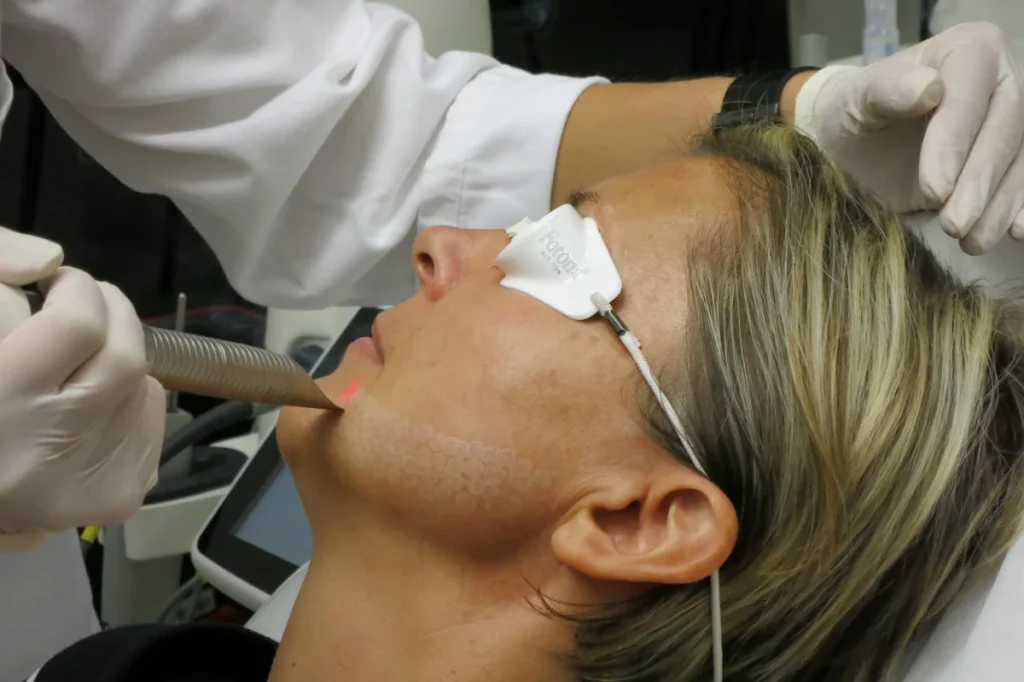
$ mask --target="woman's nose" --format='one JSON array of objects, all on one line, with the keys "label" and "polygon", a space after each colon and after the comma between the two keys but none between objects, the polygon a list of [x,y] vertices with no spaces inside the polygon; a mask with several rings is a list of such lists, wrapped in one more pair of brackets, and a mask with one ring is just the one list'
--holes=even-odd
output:
[{"label": "woman's nose", "polygon": [[[494,242],[494,231],[474,230],[443,226],[429,227],[419,234],[413,244],[413,256],[414,266],[422,291],[431,300],[439,300],[471,270],[475,262],[486,256],[488,244]],[[496,251],[490,255],[492,264]]]}]

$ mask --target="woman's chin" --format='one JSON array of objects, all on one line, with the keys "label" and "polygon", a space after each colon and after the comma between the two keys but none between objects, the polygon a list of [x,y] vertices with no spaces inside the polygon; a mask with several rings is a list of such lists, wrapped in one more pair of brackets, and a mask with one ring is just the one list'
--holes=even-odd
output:
[{"label": "woman's chin", "polygon": [[318,386],[342,410],[334,411],[295,407],[282,407],[277,426],[277,438],[282,457],[289,466],[293,468],[319,450],[331,448],[335,433],[344,414],[344,410],[367,386],[375,381],[377,374],[364,371],[346,357],[336,371],[315,381]]},{"label": "woman's chin", "polygon": [[333,434],[340,422],[343,412],[331,412],[318,409],[295,407],[283,407],[277,422],[277,440],[280,452],[284,461],[293,471],[301,467],[311,457],[315,457],[317,452],[330,445]]}]

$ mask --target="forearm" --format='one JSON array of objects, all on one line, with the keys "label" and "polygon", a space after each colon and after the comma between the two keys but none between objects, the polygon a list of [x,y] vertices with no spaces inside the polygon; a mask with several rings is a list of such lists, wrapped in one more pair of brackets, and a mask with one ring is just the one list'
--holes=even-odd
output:
[{"label": "forearm", "polygon": [[[656,84],[607,84],[591,86],[579,96],[566,122],[557,158],[552,193],[552,205],[556,206],[564,202],[570,192],[605,179],[676,159],[688,153],[692,139],[709,129],[712,116],[718,112],[732,78],[718,77]],[[811,73],[801,73],[789,81],[783,95],[782,112],[785,122],[792,124],[796,94]]]}]

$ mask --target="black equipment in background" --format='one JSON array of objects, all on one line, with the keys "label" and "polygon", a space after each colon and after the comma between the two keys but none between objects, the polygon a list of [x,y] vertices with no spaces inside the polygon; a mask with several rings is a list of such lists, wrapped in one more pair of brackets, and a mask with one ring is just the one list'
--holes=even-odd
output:
[{"label": "black equipment in background", "polygon": [[602,75],[616,81],[653,81],[782,69],[790,67],[787,4],[785,0],[694,0],[686,2],[668,2],[658,0],[491,0],[495,57],[501,61],[534,72],[543,71],[577,76]]}]

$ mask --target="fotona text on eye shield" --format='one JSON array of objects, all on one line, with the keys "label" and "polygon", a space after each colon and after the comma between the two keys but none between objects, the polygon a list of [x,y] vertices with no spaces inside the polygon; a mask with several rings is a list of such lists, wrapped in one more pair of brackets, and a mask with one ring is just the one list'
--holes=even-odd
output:
[{"label": "fotona text on eye shield", "polygon": [[563,205],[536,222],[523,221],[506,230],[513,240],[497,257],[497,264],[505,274],[501,285],[528,294],[573,319],[588,319],[599,312],[590,296],[598,294],[610,302],[621,292],[622,282],[595,220],[581,217],[572,206]]}]

